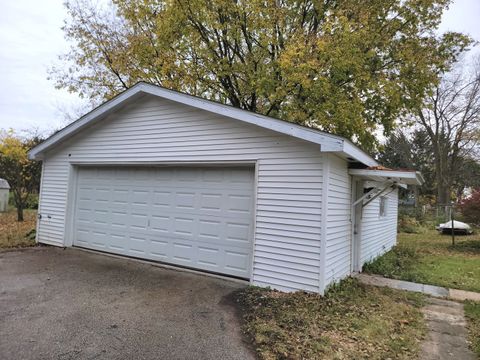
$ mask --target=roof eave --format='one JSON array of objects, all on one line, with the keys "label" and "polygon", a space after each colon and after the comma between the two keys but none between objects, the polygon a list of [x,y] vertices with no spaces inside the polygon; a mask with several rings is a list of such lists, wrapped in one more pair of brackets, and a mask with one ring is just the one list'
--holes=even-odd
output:
[{"label": "roof eave", "polygon": [[344,152],[347,156],[352,158],[359,162],[364,164],[368,166],[378,166],[379,164],[376,160],[359,148],[346,139],[344,139]]}]

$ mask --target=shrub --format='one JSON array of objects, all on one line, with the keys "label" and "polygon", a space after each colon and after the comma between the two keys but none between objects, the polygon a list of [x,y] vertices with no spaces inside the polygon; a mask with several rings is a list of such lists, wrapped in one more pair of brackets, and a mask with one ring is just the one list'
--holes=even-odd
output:
[{"label": "shrub", "polygon": [[413,217],[406,215],[401,215],[400,217],[399,215],[398,226],[398,232],[413,233],[420,233],[422,229],[420,223]]},{"label": "shrub", "polygon": [[382,256],[370,262],[366,263],[363,267],[363,272],[378,274],[392,278],[399,278],[401,274],[407,272],[418,262],[419,257],[414,248],[401,247],[397,245],[393,249]]},{"label": "shrub", "polygon": [[[38,209],[39,199],[39,195],[35,193],[31,193],[26,196],[24,207],[26,209]],[[15,203],[12,192],[10,192],[9,197],[9,204],[10,206],[15,207]]]},{"label": "shrub", "polygon": [[476,225],[480,225],[480,189],[476,189],[471,196],[461,202],[460,206],[460,210],[462,214],[464,219],[468,222]]},{"label": "shrub", "polygon": [[37,194],[29,194],[26,201],[26,205],[25,208],[30,209],[38,209],[39,199],[39,195]]}]

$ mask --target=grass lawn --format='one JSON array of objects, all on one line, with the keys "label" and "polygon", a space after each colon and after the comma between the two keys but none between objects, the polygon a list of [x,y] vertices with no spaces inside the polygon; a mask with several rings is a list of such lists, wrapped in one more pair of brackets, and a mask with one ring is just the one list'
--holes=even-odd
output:
[{"label": "grass lawn", "polygon": [[378,259],[364,267],[365,272],[379,274],[387,277],[465,290],[480,292],[480,234],[465,236],[456,236],[456,246],[451,246],[451,236],[438,234],[434,229],[423,234],[413,234],[399,233],[398,238],[398,244],[394,249]]},{"label": "grass lawn", "polygon": [[468,320],[469,340],[470,341],[472,350],[480,357],[480,303],[470,302],[466,302],[464,308],[466,316]]},{"label": "grass lawn", "polygon": [[34,232],[36,224],[36,218],[37,210],[24,210],[24,222],[17,222],[17,215],[15,209],[4,213],[0,213],[0,248],[7,248],[22,247],[35,246],[35,234]]},{"label": "grass lawn", "polygon": [[426,332],[422,314],[419,309],[423,304],[423,295],[363,285],[354,279],[347,279],[329,291],[325,297],[304,292],[286,293],[253,287],[249,287],[240,294],[239,300],[243,307],[245,324],[244,329],[251,339],[261,359],[412,359],[416,358],[420,342]]}]

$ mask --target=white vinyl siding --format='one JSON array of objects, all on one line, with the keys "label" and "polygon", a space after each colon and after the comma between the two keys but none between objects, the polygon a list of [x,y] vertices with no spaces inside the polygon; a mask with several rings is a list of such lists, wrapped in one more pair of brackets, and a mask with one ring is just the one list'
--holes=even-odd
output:
[{"label": "white vinyl siding", "polygon": [[378,197],[370,203],[363,209],[361,225],[361,265],[372,260],[390,250],[396,244],[397,230],[398,191],[396,189],[386,194],[386,212],[385,216],[380,216],[380,204],[381,198]]},{"label": "white vinyl siding", "polygon": [[327,234],[325,266],[325,282],[326,286],[342,279],[351,274],[351,218],[350,214],[351,208],[351,178],[348,172],[348,163],[344,160],[336,156],[330,156],[328,193],[327,220],[326,228]]},{"label": "white vinyl siding", "polygon": [[38,211],[39,217],[37,228],[37,241],[47,244],[60,246],[64,246],[65,215],[67,194],[67,186],[69,171],[69,166],[67,162],[60,160],[55,157],[43,161],[39,207]]},{"label": "white vinyl siding", "polygon": [[106,164],[193,163],[228,163],[238,161],[256,162],[257,170],[255,244],[252,282],[257,285],[268,286],[287,291],[298,290],[319,291],[320,244],[322,197],[322,156],[317,145],[285,135],[162,99],[146,96],[65,142],[61,148],[54,149],[45,155],[40,212],[42,218],[39,225],[38,241],[60,246],[64,246],[68,186],[71,163]]}]

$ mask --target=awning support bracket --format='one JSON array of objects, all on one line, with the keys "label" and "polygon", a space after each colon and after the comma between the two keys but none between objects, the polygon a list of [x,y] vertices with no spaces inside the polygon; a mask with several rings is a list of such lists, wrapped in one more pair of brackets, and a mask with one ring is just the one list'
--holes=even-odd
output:
[{"label": "awning support bracket", "polygon": [[395,186],[395,184],[389,184],[371,198],[366,202],[362,204],[362,207],[364,207],[368,205],[371,202],[381,195],[385,193],[385,191],[389,189],[390,188]]},{"label": "awning support bracket", "polygon": [[[395,183],[389,183],[382,189],[375,187],[358,199],[352,204],[352,207],[354,207],[361,202],[362,202],[362,208],[366,206],[371,202],[381,195],[387,190],[390,188],[395,186]],[[368,199],[364,204],[363,202],[363,201],[368,198]]]}]

